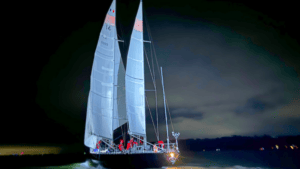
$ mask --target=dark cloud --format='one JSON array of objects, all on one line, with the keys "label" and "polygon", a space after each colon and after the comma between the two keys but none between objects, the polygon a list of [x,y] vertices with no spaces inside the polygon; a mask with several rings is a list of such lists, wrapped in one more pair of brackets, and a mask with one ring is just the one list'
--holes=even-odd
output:
[{"label": "dark cloud", "polygon": [[[170,109],[170,112],[167,109],[167,114],[169,122],[170,124],[171,122],[169,121],[172,120],[175,123],[181,122],[183,118],[199,120],[199,121],[203,119],[203,113],[192,109],[182,108],[179,108],[175,109]],[[154,122],[155,126],[157,122],[156,113],[156,109],[154,108],[150,108],[151,112],[150,114],[149,109],[146,109],[146,116],[147,122],[148,124],[152,123],[151,116],[152,113],[152,118]],[[158,111],[158,120],[159,124],[165,124],[165,109],[161,107],[159,107],[157,113]],[[171,114],[171,120],[169,114],[170,115]]]},{"label": "dark cloud", "polygon": [[246,104],[243,106],[239,107],[236,109],[236,113],[241,114],[241,113],[245,113],[254,114],[263,112],[265,110],[266,104],[260,101],[253,98],[249,98],[251,99],[248,99]]}]

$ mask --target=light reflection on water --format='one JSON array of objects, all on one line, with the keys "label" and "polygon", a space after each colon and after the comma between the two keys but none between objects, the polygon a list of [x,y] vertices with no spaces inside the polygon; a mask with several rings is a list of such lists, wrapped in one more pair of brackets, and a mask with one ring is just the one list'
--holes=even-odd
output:
[{"label": "light reflection on water", "polygon": [[[100,163],[98,163],[96,160],[91,160],[89,159],[82,163],[77,163],[61,166],[57,166],[39,167],[31,167],[29,168],[36,169],[107,169],[98,164]],[[225,167],[218,167],[214,166],[208,167],[204,167],[194,166],[198,164],[190,164],[193,166],[188,166],[170,167],[163,167],[163,169],[266,169],[268,168],[254,167],[245,167],[241,166]],[[153,168],[149,168],[147,169],[151,169]]]},{"label": "light reflection on water", "polygon": [[[281,169],[285,168],[290,169],[300,169],[300,162],[299,160],[300,152],[296,152],[274,151],[267,151],[263,152],[259,151],[224,151],[222,152],[197,152],[189,154],[182,154],[180,161],[179,166],[175,167],[162,167],[165,169],[265,169],[270,168],[275,169]],[[101,166],[97,160],[89,159],[82,163],[74,163],[70,165],[47,167],[35,167],[37,168],[29,167],[35,169],[56,169],[60,168],[69,169],[106,169]]]}]

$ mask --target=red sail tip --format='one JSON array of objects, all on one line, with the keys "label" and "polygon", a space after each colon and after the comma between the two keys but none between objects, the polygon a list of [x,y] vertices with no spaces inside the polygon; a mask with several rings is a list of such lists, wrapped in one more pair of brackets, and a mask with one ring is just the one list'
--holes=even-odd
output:
[{"label": "red sail tip", "polygon": [[134,24],[134,29],[138,31],[143,32],[143,21],[136,18],[135,25]]},{"label": "red sail tip", "polygon": [[113,26],[115,25],[115,17],[113,16],[111,16],[107,14],[105,21],[105,23],[109,24]]}]

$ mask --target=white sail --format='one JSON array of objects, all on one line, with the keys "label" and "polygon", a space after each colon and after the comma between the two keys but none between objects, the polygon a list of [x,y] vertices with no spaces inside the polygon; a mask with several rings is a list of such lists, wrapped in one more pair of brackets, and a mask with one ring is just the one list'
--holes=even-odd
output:
[{"label": "white sail", "polygon": [[140,3],[133,30],[131,37],[129,49],[127,59],[126,74],[125,78],[126,94],[126,108],[129,125],[129,132],[133,134],[144,135],[146,134],[145,123],[145,94],[144,71],[144,57],[143,34],[143,30],[142,1]]},{"label": "white sail", "polygon": [[114,78],[114,106],[113,111],[114,109],[113,116],[113,130],[117,128],[127,122],[126,112],[125,99],[125,71],[123,62],[121,56],[119,48],[119,45],[117,39],[115,42],[115,59]]},{"label": "white sail", "polygon": [[88,108],[87,112],[85,133],[84,144],[91,148],[95,148],[97,141],[102,138],[111,139],[113,138],[112,131],[113,133],[113,116],[114,76],[114,55],[117,50],[119,53],[119,49],[114,49],[119,46],[115,46],[116,37],[115,16],[116,10],[115,0],[112,3],[108,12],[100,34],[96,50],[95,52],[91,78],[91,86],[88,99]]}]

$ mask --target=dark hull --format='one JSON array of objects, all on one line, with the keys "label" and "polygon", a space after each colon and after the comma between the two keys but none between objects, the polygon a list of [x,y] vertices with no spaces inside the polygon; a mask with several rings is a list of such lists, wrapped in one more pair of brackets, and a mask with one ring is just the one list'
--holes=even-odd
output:
[{"label": "dark hull", "polygon": [[128,168],[161,168],[162,166],[166,166],[171,165],[171,163],[167,161],[167,158],[165,154],[158,153],[154,154],[155,153],[151,153],[147,154],[104,154],[100,155],[90,154],[92,158],[98,160],[103,167],[108,168],[123,168],[121,169]]}]

